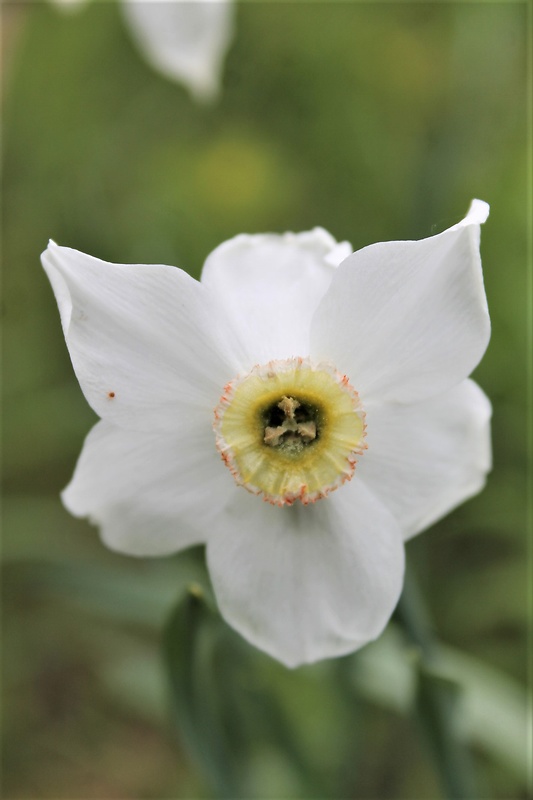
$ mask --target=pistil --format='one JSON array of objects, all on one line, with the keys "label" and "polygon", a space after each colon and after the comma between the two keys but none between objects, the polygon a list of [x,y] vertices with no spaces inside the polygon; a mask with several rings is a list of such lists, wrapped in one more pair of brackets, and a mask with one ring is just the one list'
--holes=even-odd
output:
[{"label": "pistil", "polygon": [[[263,442],[272,447],[279,447],[289,452],[297,452],[316,438],[317,434],[316,422],[312,418],[312,412],[295,398],[284,395],[275,407],[282,412],[283,418],[277,426],[266,425]],[[300,410],[297,417],[297,409]],[[271,412],[270,417],[274,416]]]}]

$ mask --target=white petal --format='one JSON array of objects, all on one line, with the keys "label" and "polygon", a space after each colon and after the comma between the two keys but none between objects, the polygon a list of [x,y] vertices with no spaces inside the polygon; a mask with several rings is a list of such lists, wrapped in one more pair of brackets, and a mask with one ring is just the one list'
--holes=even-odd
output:
[{"label": "white petal", "polygon": [[87,517],[100,526],[103,540],[110,548],[133,555],[152,556],[168,554],[205,540],[215,518],[231,493],[237,489],[229,472],[224,466],[215,448],[213,433],[210,426],[198,426],[185,435],[174,437],[133,432],[116,427],[102,420],[91,431],[87,437],[72,480],[62,494],[63,503],[74,516]]},{"label": "white petal", "polygon": [[487,397],[473,381],[467,380],[440,396],[414,405],[389,404],[367,408],[367,449],[358,464],[356,474],[389,508],[400,524],[406,539],[423,530],[482,489],[491,466],[490,421],[491,407]]},{"label": "white petal", "polygon": [[219,92],[224,59],[233,35],[234,4],[228,0],[123,0],[124,14],[133,36],[146,59],[153,67],[171,79],[183,83],[198,101],[211,101]]},{"label": "white petal", "polygon": [[459,224],[438,235],[420,241],[380,243],[364,248],[346,259],[339,267],[313,321],[311,356],[315,359],[330,359],[340,371],[346,372],[365,403],[374,399],[414,402],[448,389],[468,376],[484,354],[490,335],[490,326],[479,255],[479,225],[488,215],[488,205],[475,200],[467,217]]},{"label": "white petal", "polygon": [[242,341],[248,344],[250,352],[250,368],[257,363],[266,363],[271,360],[308,355],[310,326],[314,312],[330,284],[337,264],[351,249],[347,242],[339,244],[325,230],[317,228],[312,231],[298,234],[288,233],[281,235],[241,235],[222,244],[209,255],[203,269],[201,280],[204,285],[210,287],[225,307],[234,324],[239,329]]},{"label": "white petal", "polygon": [[378,636],[388,621],[400,594],[403,576],[403,548],[400,531],[391,515],[359,481],[354,480],[313,506],[273,507],[243,492],[234,496],[233,501],[217,519],[216,528],[207,545],[208,564],[220,610],[227,621],[252,643],[290,667],[352,651]]},{"label": "white petal", "polygon": [[[115,265],[52,243],[41,257],[56,295],[66,339],[75,371],[87,399],[97,414],[121,426],[139,430],[179,430],[189,425],[190,420],[199,414],[211,416],[224,384],[238,372],[240,362],[231,362],[231,333],[226,327],[208,290],[180,269],[165,266]],[[234,343],[233,350],[238,351],[238,343]]]}]

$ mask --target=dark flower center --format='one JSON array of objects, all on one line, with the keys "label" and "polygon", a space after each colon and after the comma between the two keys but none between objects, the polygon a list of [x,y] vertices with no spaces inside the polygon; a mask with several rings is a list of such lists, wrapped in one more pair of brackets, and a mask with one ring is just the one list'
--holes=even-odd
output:
[{"label": "dark flower center", "polygon": [[263,441],[268,447],[277,448],[289,454],[297,454],[317,438],[319,434],[318,421],[319,414],[318,409],[295,398],[283,395],[279,402],[273,404],[267,408],[264,417],[265,424]]}]

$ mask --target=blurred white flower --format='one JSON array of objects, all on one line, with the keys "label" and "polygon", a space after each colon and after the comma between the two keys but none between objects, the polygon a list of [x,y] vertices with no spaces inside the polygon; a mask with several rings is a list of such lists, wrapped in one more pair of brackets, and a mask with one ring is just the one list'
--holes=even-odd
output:
[{"label": "blurred white flower", "polygon": [[488,205],[474,200],[466,219],[443,233],[423,240],[375,244],[354,253],[323,230],[283,235],[241,235],[219,246],[206,260],[200,283],[179,269],[166,266],[115,265],[51,243],[42,258],[56,296],[73,365],[87,400],[102,419],[88,435],[72,481],[62,494],[66,508],[99,524],[106,545],[131,555],[165,555],[205,541],[208,565],[221,613],[246,639],[289,666],[351,652],[378,636],[389,619],[403,586],[404,542],[482,488],[490,465],[490,403],[477,385],[467,378],[488,345],[490,326],[479,257],[479,226],[488,216]]},{"label": "blurred white flower", "polygon": [[170,78],[184,83],[196,99],[203,101],[212,100],[219,92],[224,59],[232,37],[234,8],[231,0],[123,0],[122,7],[133,36],[143,54],[152,66]]},{"label": "blurred white flower", "polygon": [[[234,0],[120,0],[124,18],[139,49],[151,66],[169,78],[185,85],[195,99],[201,102],[210,102],[219,94],[224,60],[233,37],[234,19]],[[52,0],[57,6],[69,11],[86,4],[87,0]]]}]

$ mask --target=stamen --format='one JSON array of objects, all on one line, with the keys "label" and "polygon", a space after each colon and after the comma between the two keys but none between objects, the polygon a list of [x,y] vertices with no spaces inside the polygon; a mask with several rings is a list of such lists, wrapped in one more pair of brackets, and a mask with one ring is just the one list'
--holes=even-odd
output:
[{"label": "stamen", "polygon": [[296,400],[294,398],[283,396],[281,400],[277,405],[279,409],[283,411],[286,416],[290,419],[294,419],[296,409],[300,407],[301,404]]},{"label": "stamen", "polygon": [[[276,427],[266,426],[263,440],[265,444],[274,447],[286,446],[290,445],[289,449],[298,449],[298,443],[307,444],[316,438],[316,423],[312,416],[312,412],[306,405],[301,403],[296,398],[283,396],[280,402],[276,403],[276,409],[282,410],[284,417]],[[270,419],[274,416],[271,409],[268,415]],[[298,409],[298,418],[295,416]]]}]

